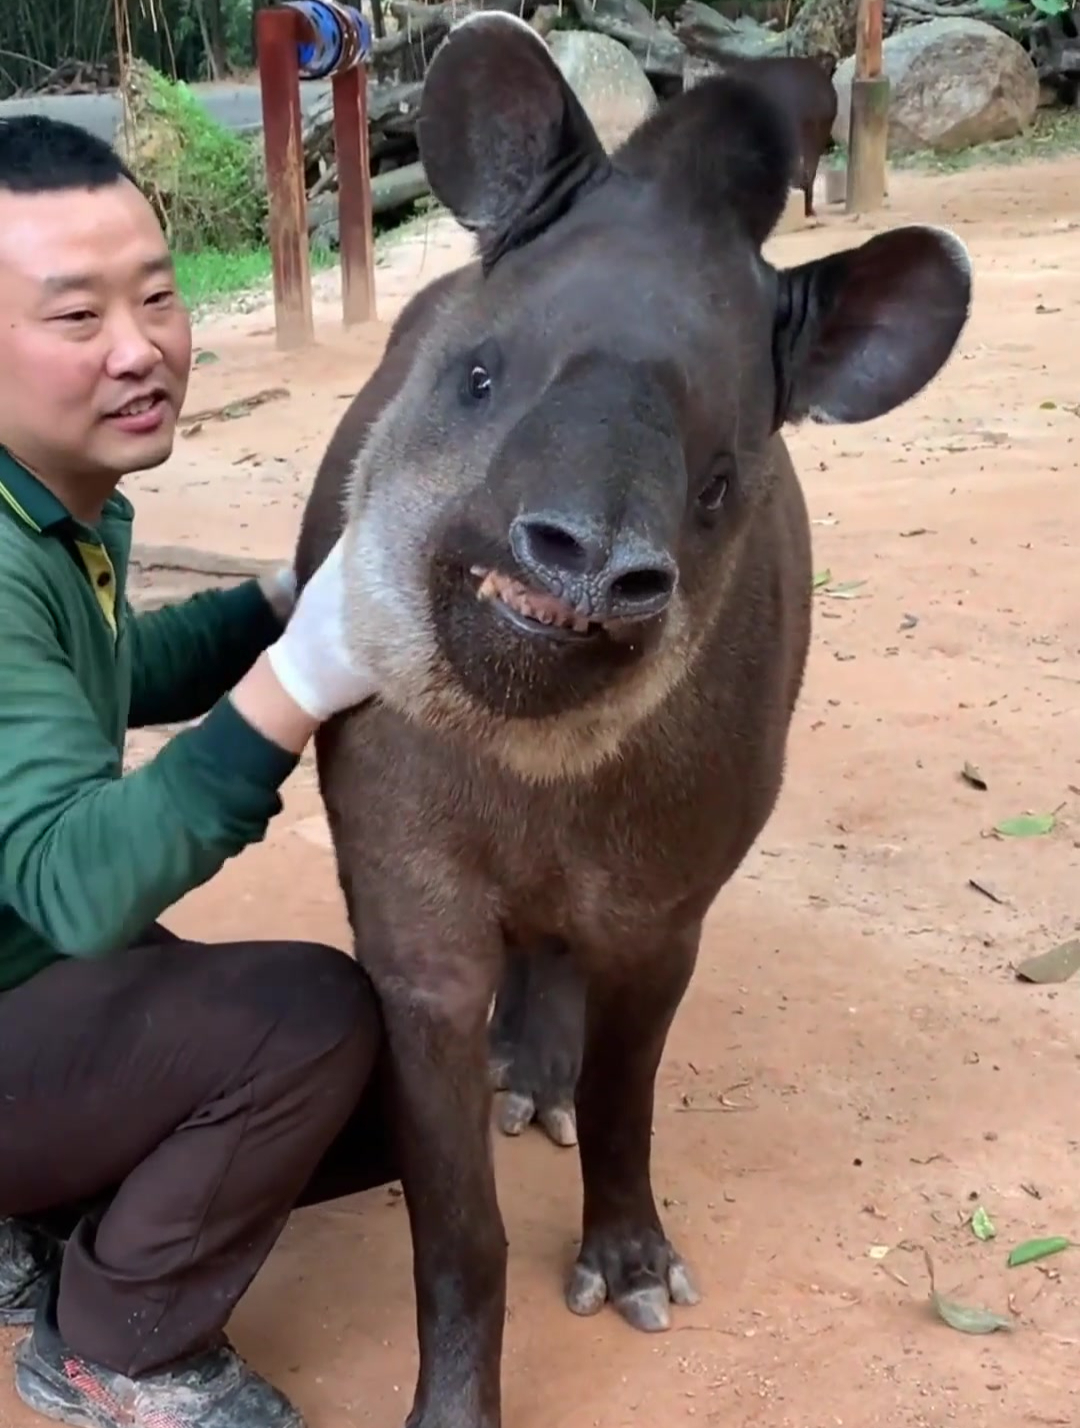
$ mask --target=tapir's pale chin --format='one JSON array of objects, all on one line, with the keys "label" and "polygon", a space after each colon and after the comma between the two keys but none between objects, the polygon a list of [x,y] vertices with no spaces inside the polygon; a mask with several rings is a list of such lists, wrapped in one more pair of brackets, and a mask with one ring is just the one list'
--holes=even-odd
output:
[{"label": "tapir's pale chin", "polygon": [[602,628],[497,571],[432,558],[426,520],[418,510],[415,525],[397,507],[384,509],[358,461],[348,502],[345,541],[348,641],[378,678],[381,701],[409,720],[482,748],[503,766],[530,782],[548,782],[585,775],[617,755],[634,728],[660,705],[685,672],[689,633],[686,611],[679,595],[651,629]]}]

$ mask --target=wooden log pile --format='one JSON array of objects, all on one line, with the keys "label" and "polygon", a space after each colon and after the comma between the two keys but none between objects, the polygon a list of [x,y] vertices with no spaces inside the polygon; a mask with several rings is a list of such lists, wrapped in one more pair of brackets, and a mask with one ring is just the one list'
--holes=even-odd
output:
[{"label": "wooden log pile", "polygon": [[[416,122],[426,66],[455,21],[474,9],[508,11],[524,17],[541,35],[567,23],[614,38],[632,51],[662,101],[680,91],[697,67],[728,54],[751,57],[765,54],[830,55],[838,61],[854,52],[857,0],[804,0],[789,28],[783,29],[776,15],[764,24],[745,16],[730,18],[702,0],[685,0],[669,19],[657,19],[645,0],[438,0],[391,0],[381,7],[391,30],[374,41],[369,78],[369,135],[375,215],[383,216],[414,202],[427,191],[416,143]],[[1080,11],[1047,18],[1033,9],[1019,18],[1014,8],[988,9],[978,0],[887,0],[885,33],[942,16],[976,17],[998,26],[1026,46],[1043,82],[1058,88],[1065,102],[1075,102],[1080,70]],[[309,201],[309,225],[314,241],[336,246],[337,174],[333,148],[332,107],[329,97],[308,116],[304,136]]]}]

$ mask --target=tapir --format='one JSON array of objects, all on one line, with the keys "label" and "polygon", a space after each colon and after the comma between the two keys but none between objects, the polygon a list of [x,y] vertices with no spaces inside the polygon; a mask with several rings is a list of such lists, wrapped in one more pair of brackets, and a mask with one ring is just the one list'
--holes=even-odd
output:
[{"label": "tapir", "polygon": [[720,62],[726,73],[735,73],[760,87],[774,102],[792,126],[794,142],[794,157],[791,172],[791,184],[803,193],[805,218],[815,217],[814,188],[820,160],[831,145],[832,131],[838,108],[838,98],[833,82],[837,62],[831,55],[810,57],[796,56],[724,57]]},{"label": "tapir", "polygon": [[476,259],[427,285],[397,317],[380,364],[347,409],[321,463],[301,528],[296,568],[305,581],[344,530],[349,643],[378,676],[379,698],[328,723],[317,738],[318,772],[357,953],[380,997],[401,1174],[413,1241],[420,1366],[409,1428],[500,1428],[507,1243],[492,1170],[492,1079],[508,1088],[507,1130],[536,1115],[558,1142],[577,1142],[584,1185],[580,1249],[565,1291],[570,1310],[589,1316],[609,1302],[637,1329],[659,1331],[700,1292],[659,1217],[649,1166],[655,1080],[672,1020],[691,979],[705,915],[765,826],[778,796],[810,639],[812,568],[808,511],[781,430],[802,420],[856,424],[882,416],[918,394],[950,358],[970,312],[971,267],[963,244],[943,229],[909,225],[786,270],[761,251],[784,206],[792,159],[790,127],[756,86],[734,75],[713,78],[666,103],[609,155],[539,36],[509,14],[478,12],[453,29],[429,66],[417,124],[422,159],[433,194],[476,239]]}]

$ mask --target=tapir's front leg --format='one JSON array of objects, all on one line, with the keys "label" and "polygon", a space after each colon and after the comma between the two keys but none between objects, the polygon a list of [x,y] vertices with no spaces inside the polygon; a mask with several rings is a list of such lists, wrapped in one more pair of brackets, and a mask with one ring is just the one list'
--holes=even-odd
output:
[{"label": "tapir's front leg", "polygon": [[407,1428],[500,1428],[501,1357],[505,1310],[507,1247],[495,1186],[490,1130],[492,1096],[487,1065],[487,1014],[500,971],[501,945],[496,929],[483,923],[420,916],[423,893],[379,914],[379,946],[365,937],[362,901],[357,908],[358,955],[374,979],[381,1001],[393,1075],[396,1127],[403,1185],[412,1233],[420,1360],[417,1390]]},{"label": "tapir's front leg", "polygon": [[670,1319],[668,1303],[693,1304],[699,1299],[684,1265],[667,1240],[656,1207],[651,1181],[650,1160],[655,1080],[670,1025],[691,977],[701,930],[696,926],[669,939],[590,958],[584,1059],[577,1092],[577,1119],[584,1188],[583,1241],[567,1294],[568,1306],[577,1314],[594,1314],[609,1299],[632,1326],[649,1331],[667,1328]]}]

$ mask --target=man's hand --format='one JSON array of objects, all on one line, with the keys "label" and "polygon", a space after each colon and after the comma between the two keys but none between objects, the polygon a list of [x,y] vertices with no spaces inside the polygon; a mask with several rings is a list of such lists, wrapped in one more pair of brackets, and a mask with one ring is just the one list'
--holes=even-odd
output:
[{"label": "man's hand", "polygon": [[345,631],[345,594],[342,537],[303,589],[282,636],[266,650],[267,659],[284,691],[312,720],[320,723],[337,713],[366,701],[378,691],[373,673],[348,646]]},{"label": "man's hand", "polygon": [[281,567],[273,572],[259,578],[260,589],[282,626],[286,625],[292,614],[296,601],[296,589],[297,583],[294,569],[291,565]]}]

